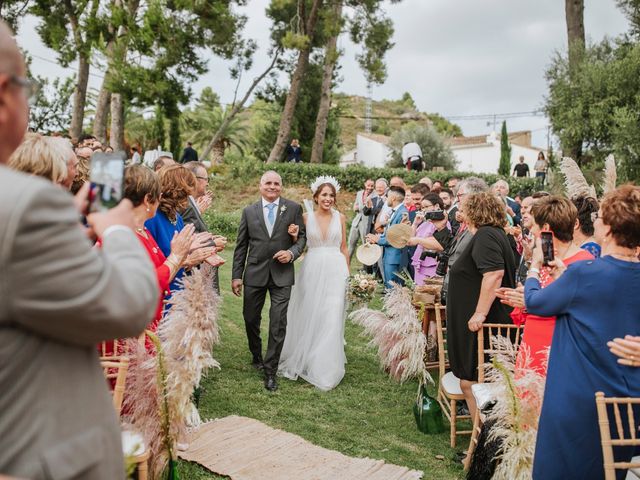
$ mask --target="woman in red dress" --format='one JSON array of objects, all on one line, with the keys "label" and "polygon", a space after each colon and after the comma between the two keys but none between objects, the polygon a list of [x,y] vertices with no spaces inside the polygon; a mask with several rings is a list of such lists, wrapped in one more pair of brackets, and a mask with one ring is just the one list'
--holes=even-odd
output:
[{"label": "woman in red dress", "polygon": [[160,183],[156,174],[146,167],[139,165],[131,165],[125,171],[123,197],[128,199],[132,202],[134,207],[135,229],[137,236],[147,251],[156,269],[158,283],[161,294],[155,317],[147,328],[155,332],[162,317],[164,300],[170,293],[169,286],[179,269],[185,266],[195,231],[193,225],[189,224],[181,231],[175,234],[171,242],[171,252],[167,258],[158,246],[154,238],[144,226],[145,221],[155,216],[160,200]]},{"label": "woman in red dress", "polygon": [[[538,200],[530,209],[534,220],[531,228],[534,238],[539,236],[541,231],[551,231],[554,236],[554,258],[563,262],[567,266],[577,261],[593,260],[593,255],[573,244],[573,235],[577,217],[577,209],[568,199],[556,196],[550,196]],[[511,315],[515,325],[525,325],[516,363],[516,369],[525,367],[525,350],[530,360],[528,367],[533,369],[541,375],[546,376],[548,352],[552,341],[556,317],[542,317],[527,313],[524,304],[524,291],[522,286],[515,289],[499,288],[498,295],[503,303],[515,307]],[[547,287],[553,280],[549,272],[549,267],[542,267],[539,272],[541,288]]]}]

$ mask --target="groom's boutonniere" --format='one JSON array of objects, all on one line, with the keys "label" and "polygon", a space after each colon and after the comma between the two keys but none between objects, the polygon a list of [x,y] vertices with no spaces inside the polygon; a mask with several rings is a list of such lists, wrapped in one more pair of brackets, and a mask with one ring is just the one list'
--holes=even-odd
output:
[{"label": "groom's boutonniere", "polygon": [[286,205],[283,205],[280,210],[280,216],[286,211],[287,207]]}]

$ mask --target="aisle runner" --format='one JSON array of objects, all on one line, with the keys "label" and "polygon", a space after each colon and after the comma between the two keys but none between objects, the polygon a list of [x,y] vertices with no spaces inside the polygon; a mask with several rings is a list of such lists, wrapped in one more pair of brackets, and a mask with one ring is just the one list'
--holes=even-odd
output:
[{"label": "aisle runner", "polygon": [[230,416],[204,424],[190,436],[188,450],[179,454],[181,458],[198,463],[218,474],[228,476],[233,480],[325,480],[347,479],[352,480],[419,480],[424,476],[422,472],[366,458],[352,458],[337,452],[316,446],[295,435],[272,428],[254,419],[236,416]]}]

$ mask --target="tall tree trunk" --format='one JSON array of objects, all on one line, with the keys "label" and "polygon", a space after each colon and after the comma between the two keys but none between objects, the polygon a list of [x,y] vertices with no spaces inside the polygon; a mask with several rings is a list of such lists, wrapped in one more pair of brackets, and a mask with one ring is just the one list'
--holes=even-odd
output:
[{"label": "tall tree trunk", "polygon": [[226,148],[225,141],[219,140],[213,147],[211,151],[212,157],[212,165],[221,165],[224,160],[224,155]]},{"label": "tall tree trunk", "polygon": [[221,139],[226,129],[248,100],[250,95],[255,88],[267,75],[274,67],[281,52],[281,48],[278,48],[275,53],[271,63],[259,76],[255,78],[240,102],[234,104],[230,112],[224,118],[220,126],[200,157],[205,161],[214,147]]},{"label": "tall tree trunk", "polygon": [[109,108],[111,97],[111,92],[106,89],[106,75],[105,77],[97,101],[93,127],[93,134],[102,144],[106,144],[108,139],[107,136],[107,124],[109,113]]},{"label": "tall tree trunk", "polygon": [[304,76],[308,65],[311,47],[317,23],[319,10],[322,0],[314,0],[312,5],[310,14],[306,26],[305,34],[309,37],[309,41],[304,49],[300,51],[296,67],[291,80],[291,84],[289,92],[287,96],[279,127],[277,139],[270,153],[267,163],[273,163],[279,161],[283,154],[289,139],[291,130],[291,126]]},{"label": "tall tree trunk", "polygon": [[82,135],[86,97],[90,65],[88,56],[84,54],[78,54],[78,76],[73,97],[73,109],[70,130],[70,137],[77,139]]},{"label": "tall tree trunk", "polygon": [[[585,43],[584,10],[584,0],[565,0],[565,12],[568,41],[568,48],[569,70],[570,78],[574,79],[584,55]],[[581,164],[582,148],[583,139],[576,139],[569,145],[563,145],[567,155],[575,159],[578,164]]]},{"label": "tall tree trunk", "polygon": [[313,142],[310,163],[322,163],[323,157],[325,139],[329,113],[331,102],[331,91],[333,76],[333,72],[339,56],[337,48],[337,42],[341,26],[342,0],[334,0],[332,21],[334,22],[334,30],[326,45],[320,101],[317,116]]},{"label": "tall tree trunk", "polygon": [[110,145],[115,151],[124,150],[124,107],[121,94],[113,93],[111,96],[111,120],[110,141]]}]

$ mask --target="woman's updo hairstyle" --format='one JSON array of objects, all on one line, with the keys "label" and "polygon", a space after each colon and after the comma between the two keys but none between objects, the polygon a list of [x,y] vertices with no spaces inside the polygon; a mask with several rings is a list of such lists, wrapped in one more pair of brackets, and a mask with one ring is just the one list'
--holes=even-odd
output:
[{"label": "woman's updo hairstyle", "polygon": [[319,196],[322,192],[325,187],[329,187],[335,200],[337,197],[337,192],[335,187],[332,183],[326,182],[321,184],[317,187],[317,189],[313,195],[313,199],[315,204],[318,204],[318,198]]}]

